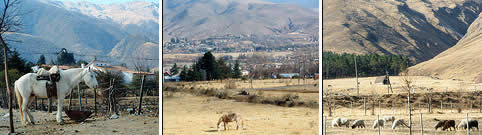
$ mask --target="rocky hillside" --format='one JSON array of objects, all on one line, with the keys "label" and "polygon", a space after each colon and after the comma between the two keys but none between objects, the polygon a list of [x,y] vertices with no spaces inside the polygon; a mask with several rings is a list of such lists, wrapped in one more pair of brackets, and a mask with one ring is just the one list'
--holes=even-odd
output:
[{"label": "rocky hillside", "polygon": [[[158,42],[159,38],[158,3],[140,1],[115,4],[97,4],[86,2],[77,2],[50,0],[32,0],[23,3],[20,12],[24,15],[20,17],[23,25],[17,34],[9,35],[21,42],[11,42],[13,48],[17,49],[27,60],[35,62],[39,57],[40,53],[47,53],[47,61],[56,57],[53,53],[57,52],[62,48],[66,48],[70,52],[86,55],[91,55],[112,56],[110,57],[102,57],[117,64],[122,63],[130,64],[128,57],[141,57],[158,58],[159,54],[158,51],[142,51],[143,53],[136,53],[136,50],[141,50],[146,49],[153,50],[159,47]],[[83,56],[74,56],[78,59],[82,59],[89,61],[93,57]],[[144,48],[147,43],[149,45],[156,44],[154,47]],[[115,49],[117,48],[130,48],[127,50]],[[133,38],[138,36],[139,39]],[[119,59],[120,55],[123,58]]]},{"label": "rocky hillside", "polygon": [[467,80],[474,80],[476,76],[482,73],[482,35],[482,13],[470,26],[465,35],[455,46],[443,52],[432,59],[409,68],[410,74],[415,75],[419,75],[432,76],[442,78],[458,79]]},{"label": "rocky hillside", "polygon": [[465,35],[468,28],[482,10],[482,1],[476,0],[323,0],[323,51],[331,51],[339,53],[351,53],[364,54],[368,53],[391,54],[398,54],[408,56],[417,63],[428,60],[442,52],[453,46]]},{"label": "rocky hillside", "polygon": [[198,39],[229,34],[237,35],[244,34],[258,34],[262,35],[283,34],[294,32],[299,32],[313,34],[318,32],[319,25],[318,22],[318,13],[312,9],[306,8],[292,4],[278,4],[261,0],[163,0],[163,40],[166,41],[173,37],[185,37],[191,39]]}]

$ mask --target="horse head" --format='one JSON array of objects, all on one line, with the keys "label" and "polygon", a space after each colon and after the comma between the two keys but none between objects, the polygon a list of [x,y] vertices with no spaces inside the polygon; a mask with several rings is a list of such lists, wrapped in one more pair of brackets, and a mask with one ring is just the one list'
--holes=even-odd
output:
[{"label": "horse head", "polygon": [[83,73],[84,73],[82,79],[87,86],[91,88],[96,88],[98,87],[98,83],[96,78],[96,74],[89,66],[88,68],[84,68]]}]

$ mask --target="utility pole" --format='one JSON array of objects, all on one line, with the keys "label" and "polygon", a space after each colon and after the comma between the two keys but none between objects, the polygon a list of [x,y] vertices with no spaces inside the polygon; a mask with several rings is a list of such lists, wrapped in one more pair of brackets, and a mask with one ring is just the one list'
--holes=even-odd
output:
[{"label": "utility pole", "polygon": [[356,54],[354,57],[355,67],[356,81],[357,96],[359,96],[359,85],[358,78],[357,67],[356,58]]}]

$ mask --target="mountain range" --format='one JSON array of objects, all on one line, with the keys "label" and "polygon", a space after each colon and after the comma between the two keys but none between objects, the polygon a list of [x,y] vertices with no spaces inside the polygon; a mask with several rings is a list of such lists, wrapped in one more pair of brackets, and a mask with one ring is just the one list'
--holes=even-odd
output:
[{"label": "mountain range", "polygon": [[[35,62],[42,53],[46,56],[48,61],[56,57],[55,53],[60,51],[60,48],[66,48],[69,52],[73,52],[76,59],[82,59],[87,61],[92,60],[94,56],[99,59],[103,59],[117,64],[124,63],[129,65],[134,58],[142,58],[157,59],[159,55],[159,20],[159,7],[157,3],[141,1],[111,4],[97,4],[86,2],[78,2],[47,0],[31,0],[20,4],[19,11],[22,24],[19,31],[15,33],[8,34],[8,36],[20,42],[10,42],[10,46],[20,52],[23,57],[30,61]],[[153,61],[157,67],[158,62]]]},{"label": "mountain range", "polygon": [[416,65],[409,68],[409,73],[413,75],[418,75],[429,76],[447,79],[474,80],[481,75],[482,71],[482,52],[482,32],[482,14],[480,14],[478,18],[472,23],[463,38],[454,46],[443,52],[432,59],[421,63]]},{"label": "mountain range", "polygon": [[323,51],[330,51],[338,53],[350,53],[363,54],[374,53],[390,55],[392,54],[409,56],[414,63],[419,63],[430,59],[455,45],[465,34],[470,25],[478,16],[482,9],[482,1],[478,0],[323,0]]},{"label": "mountain range", "polygon": [[246,34],[273,35],[286,34],[292,32],[296,32],[313,34],[318,33],[319,24],[318,23],[318,11],[310,8],[306,8],[295,4],[282,4],[259,0],[163,0],[163,43],[173,37],[196,39],[201,39],[229,34],[236,35]]}]

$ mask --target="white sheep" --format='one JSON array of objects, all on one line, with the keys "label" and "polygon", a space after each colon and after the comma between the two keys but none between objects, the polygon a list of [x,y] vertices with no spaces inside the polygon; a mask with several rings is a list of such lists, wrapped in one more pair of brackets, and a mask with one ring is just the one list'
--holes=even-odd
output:
[{"label": "white sheep", "polygon": [[392,127],[392,129],[397,129],[395,128],[401,125],[403,125],[407,127],[408,129],[408,125],[406,124],[405,123],[403,119],[398,119],[394,121]]},{"label": "white sheep", "polygon": [[361,128],[365,128],[365,125],[364,120],[355,120],[352,125],[352,127],[351,125],[352,129],[357,128],[355,127]]},{"label": "white sheep", "polygon": [[378,120],[374,120],[373,126],[371,127],[376,128],[379,127],[377,126],[384,127],[384,125],[385,121],[382,119]]},{"label": "white sheep", "polygon": [[[458,125],[457,128],[459,129],[467,126],[467,119],[462,119]],[[469,121],[471,120],[470,118]]]},{"label": "white sheep", "polygon": [[349,126],[349,121],[351,120],[344,118],[340,118],[338,117],[332,120],[332,127],[340,127],[344,125],[347,127]]}]

